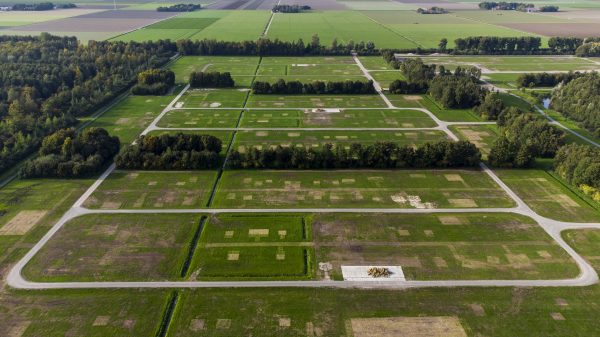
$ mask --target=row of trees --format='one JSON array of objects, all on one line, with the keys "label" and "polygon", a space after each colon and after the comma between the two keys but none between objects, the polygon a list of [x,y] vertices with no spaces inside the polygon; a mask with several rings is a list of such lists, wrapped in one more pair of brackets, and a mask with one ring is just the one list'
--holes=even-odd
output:
[{"label": "row of trees", "polygon": [[583,44],[576,49],[575,54],[576,56],[581,57],[593,57],[600,56],[600,42],[596,41],[591,41],[593,42],[588,42]]},{"label": "row of trees", "polygon": [[592,132],[597,136],[600,136],[600,75],[597,73],[588,73],[579,77],[560,87],[553,92],[551,100],[551,108],[560,112],[570,118],[578,122],[585,128]]},{"label": "row of trees", "polygon": [[57,177],[64,178],[88,176],[101,170],[119,152],[120,142],[117,137],[111,137],[105,129],[99,128],[89,128],[77,135],[72,128],[60,130],[53,134],[43,139],[37,158],[26,162],[20,169],[19,174],[22,178],[45,177]]},{"label": "row of trees", "polygon": [[426,8],[428,9],[423,8],[419,8],[417,9],[417,13],[422,14],[446,14],[450,12],[446,9],[441,7],[432,6],[434,7]]},{"label": "row of trees", "polygon": [[441,75],[433,78],[429,84],[429,94],[438,102],[447,108],[471,108],[480,104],[483,100],[487,92],[487,90],[482,87],[477,83],[475,78],[468,76],[446,75]]},{"label": "row of trees", "polygon": [[539,37],[524,36],[520,37],[502,37],[476,36],[472,37],[459,38],[455,40],[455,47],[453,51],[456,53],[465,54],[497,54],[502,55],[525,54],[534,54],[541,49],[541,38]]},{"label": "row of trees", "polygon": [[477,166],[480,161],[481,155],[475,145],[466,141],[453,142],[449,141],[442,141],[434,143],[426,143],[415,148],[407,145],[401,145],[391,142],[379,142],[368,145],[353,142],[348,149],[342,146],[335,146],[331,144],[325,144],[321,148],[281,147],[259,149],[254,147],[243,153],[233,150],[228,160],[228,167],[236,169],[246,168],[257,169],[332,169],[361,168],[431,168],[472,167]]},{"label": "row of trees", "polygon": [[586,145],[570,144],[561,148],[557,153],[554,159],[554,167],[556,172],[564,179],[578,188],[583,192],[593,198],[596,202],[600,202],[600,149]]},{"label": "row of trees", "polygon": [[307,5],[283,5],[277,4],[272,8],[272,12],[275,13],[302,13],[300,12],[311,10],[311,7]]},{"label": "row of trees", "polygon": [[140,43],[128,42],[91,41],[86,45],[82,45],[73,37],[59,37],[45,34],[36,37],[26,36],[5,36],[0,39],[0,173],[35,150],[39,145],[43,137],[63,128],[71,126],[77,122],[76,117],[89,115],[115,97],[129,88],[135,81],[139,72],[162,65],[176,52],[176,44],[166,41],[160,41]]},{"label": "row of trees", "polygon": [[309,43],[305,43],[302,39],[290,42],[277,39],[273,40],[265,38],[261,38],[255,41],[242,41],[238,42],[228,41],[219,41],[212,39],[194,40],[181,40],[177,41],[178,52],[183,55],[245,55],[268,56],[291,56],[314,55],[350,55],[353,50],[363,55],[375,55],[379,54],[373,42],[359,42],[349,41],[345,44],[338,43],[337,38],[333,40],[330,46],[321,45],[319,36],[314,34]]},{"label": "row of trees", "polygon": [[547,122],[544,118],[539,115],[528,112],[524,112],[516,107],[505,108],[499,115],[498,124],[500,127],[501,135],[495,142],[491,148],[488,160],[492,166],[501,167],[512,167],[517,168],[530,167],[534,162],[536,157],[552,158],[556,153],[565,143],[565,133],[561,130]]},{"label": "row of trees", "polygon": [[165,134],[157,136],[140,136],[134,144],[124,147],[115,159],[117,167],[124,169],[169,170],[208,169],[213,169],[218,167],[220,163],[219,153],[222,151],[222,143],[220,139],[210,135],[196,135],[179,133],[174,135]]},{"label": "row of trees", "polygon": [[567,73],[530,73],[522,74],[517,78],[516,82],[519,87],[554,87],[561,83],[567,83],[571,81],[584,75],[584,73],[578,72],[573,72],[571,71]]},{"label": "row of trees", "polygon": [[234,87],[235,83],[231,76],[230,72],[191,72],[189,79],[189,83],[192,88],[215,88]]},{"label": "row of trees", "polygon": [[316,81],[309,83],[302,83],[298,81],[286,81],[280,78],[278,81],[272,84],[266,82],[256,81],[252,83],[252,92],[255,94],[280,94],[284,95],[307,94],[375,94],[376,92],[373,85],[373,81],[354,81],[350,80],[337,82],[328,82]]},{"label": "row of trees", "polygon": [[490,10],[514,10],[525,11],[529,8],[533,8],[534,4],[529,3],[511,2],[496,2],[487,1],[479,3],[479,9]]},{"label": "row of trees", "polygon": [[23,3],[14,4],[12,7],[13,12],[14,11],[43,11],[52,10],[56,7],[53,3],[49,2],[44,2],[40,3],[33,3],[29,4]]},{"label": "row of trees", "polygon": [[174,84],[175,82],[175,76],[174,71],[162,69],[149,69],[139,73],[137,77],[137,84],[132,87],[131,92],[135,95],[165,95]]},{"label": "row of trees", "polygon": [[157,11],[162,12],[191,12],[202,9],[200,4],[174,4],[176,5],[167,6],[163,6],[157,7]]}]

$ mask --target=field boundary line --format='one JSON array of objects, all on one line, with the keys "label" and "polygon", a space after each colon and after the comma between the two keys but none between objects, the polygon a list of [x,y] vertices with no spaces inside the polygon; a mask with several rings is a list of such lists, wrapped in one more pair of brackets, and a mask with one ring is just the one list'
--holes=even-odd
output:
[{"label": "field boundary line", "polygon": [[359,11],[363,16],[367,17],[367,18],[383,28],[404,39],[414,44],[418,47],[424,48],[424,46],[417,42],[397,32],[384,24],[365,14],[360,11]]}]

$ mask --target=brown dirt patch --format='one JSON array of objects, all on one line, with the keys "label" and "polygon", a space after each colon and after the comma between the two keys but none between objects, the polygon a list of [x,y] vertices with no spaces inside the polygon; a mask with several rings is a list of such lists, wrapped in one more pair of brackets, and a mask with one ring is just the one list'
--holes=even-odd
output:
[{"label": "brown dirt patch", "polygon": [[506,27],[519,30],[546,36],[579,37],[583,38],[591,36],[596,36],[600,29],[600,24],[596,23],[554,23],[550,24],[546,23],[507,23],[499,25]]},{"label": "brown dirt patch", "polygon": [[556,201],[566,206],[571,207],[580,207],[580,205],[578,203],[568,196],[564,194],[558,194],[553,197]]},{"label": "brown dirt patch", "polygon": [[94,321],[92,325],[95,326],[107,326],[110,320],[110,316],[97,316]]},{"label": "brown dirt patch", "polygon": [[447,268],[448,266],[447,262],[441,257],[434,257],[433,260],[434,264],[439,268]]},{"label": "brown dirt patch", "polygon": [[108,201],[104,201],[100,208],[103,209],[117,209],[121,206],[121,202]]},{"label": "brown dirt patch", "polygon": [[190,330],[197,332],[205,329],[205,320],[203,319],[192,319],[190,323]]},{"label": "brown dirt patch", "polygon": [[24,235],[32,228],[46,215],[47,211],[39,211],[28,210],[26,211],[21,211],[16,215],[7,223],[0,229],[0,235]]},{"label": "brown dirt patch", "polygon": [[565,318],[561,313],[555,312],[550,314],[553,320],[558,321],[564,321],[565,319]]},{"label": "brown dirt patch", "polygon": [[279,326],[282,327],[290,327],[291,325],[291,319],[287,317],[283,317],[279,318]]},{"label": "brown dirt patch", "polygon": [[438,220],[439,220],[441,224],[446,225],[459,225],[464,223],[465,222],[466,222],[455,216],[438,216]]},{"label": "brown dirt patch", "polygon": [[568,302],[564,299],[560,298],[556,298],[555,301],[556,305],[561,306],[563,307],[568,306]]},{"label": "brown dirt patch", "polygon": [[477,206],[476,202],[472,199],[448,199],[449,202],[452,206],[457,207],[477,207]]},{"label": "brown dirt patch", "polygon": [[485,311],[481,304],[473,303],[469,305],[475,315],[479,317],[481,317],[485,316]]},{"label": "brown dirt patch", "polygon": [[405,95],[407,96],[403,96],[404,99],[408,101],[418,101],[422,99],[422,97],[421,96],[413,95]]},{"label": "brown dirt patch", "polygon": [[7,332],[7,337],[21,337],[24,333],[31,323],[31,321],[20,321],[15,325],[9,328]]},{"label": "brown dirt patch", "polygon": [[219,329],[229,329],[231,325],[231,319],[218,319],[216,324],[216,328]]},{"label": "brown dirt patch", "polygon": [[464,337],[467,336],[458,318],[453,316],[441,316],[439,317],[399,317],[377,318],[359,318],[351,319],[351,327],[354,337],[378,337],[382,336],[395,337]]}]

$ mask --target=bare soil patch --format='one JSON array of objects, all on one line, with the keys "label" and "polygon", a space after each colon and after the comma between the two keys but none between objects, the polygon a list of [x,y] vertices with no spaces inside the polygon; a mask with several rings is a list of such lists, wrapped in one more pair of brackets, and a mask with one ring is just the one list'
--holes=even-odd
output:
[{"label": "bare soil patch", "polygon": [[458,318],[454,316],[441,316],[439,317],[398,317],[376,318],[359,318],[351,319],[351,328],[355,337],[378,337],[382,336],[395,337],[464,337],[467,336]]},{"label": "bare soil patch", "polygon": [[21,211],[0,229],[0,235],[24,235],[32,228],[46,215],[47,211],[33,210],[29,210],[27,211]]}]

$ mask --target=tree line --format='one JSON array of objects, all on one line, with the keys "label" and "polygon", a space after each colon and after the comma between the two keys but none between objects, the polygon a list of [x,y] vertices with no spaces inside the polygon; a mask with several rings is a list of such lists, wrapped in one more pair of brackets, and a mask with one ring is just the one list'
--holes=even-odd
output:
[{"label": "tree line", "polygon": [[529,3],[513,2],[498,2],[487,1],[479,3],[478,8],[486,10],[512,10],[525,11],[529,8],[533,8],[534,4]]},{"label": "tree line", "polygon": [[419,8],[417,9],[417,13],[422,14],[446,14],[450,12],[446,9],[441,7],[433,6],[434,7],[426,8]]},{"label": "tree line", "polygon": [[201,9],[201,5],[197,4],[173,4],[175,5],[167,6],[161,6],[156,9],[159,12],[192,12]]},{"label": "tree line", "polygon": [[528,88],[537,87],[554,87],[561,83],[567,83],[571,81],[584,75],[586,73],[578,72],[573,72],[571,71],[567,73],[528,73],[522,74],[517,78],[516,83],[519,87],[524,87]]},{"label": "tree line", "polygon": [[353,50],[363,55],[378,55],[379,51],[375,47],[374,42],[359,42],[349,41],[345,44],[338,43],[337,39],[333,40],[330,46],[326,46],[321,44],[319,36],[315,33],[308,44],[301,39],[294,41],[282,41],[278,39],[272,40],[265,38],[261,38],[255,41],[218,41],[213,39],[193,40],[181,40],[177,41],[177,47],[180,54],[185,55],[234,55],[269,56],[291,56],[314,55],[350,55]]},{"label": "tree line", "polygon": [[311,7],[307,5],[283,5],[277,4],[272,8],[272,12],[275,13],[302,13],[300,12],[311,10]]},{"label": "tree line", "polygon": [[137,82],[131,89],[131,93],[135,95],[165,95],[175,83],[175,76],[174,71],[162,69],[149,69],[139,73],[137,77]]},{"label": "tree line", "polygon": [[106,130],[101,128],[89,128],[78,134],[76,134],[73,128],[60,130],[44,138],[38,152],[39,156],[24,163],[19,172],[19,176],[23,178],[50,177],[66,178],[88,176],[101,170],[119,152],[120,142],[118,137],[110,136]]},{"label": "tree line", "polygon": [[552,94],[550,107],[560,112],[566,116],[578,122],[585,128],[597,136],[600,136],[600,74],[595,73],[587,73],[554,90]]},{"label": "tree line", "polygon": [[231,76],[230,72],[192,72],[189,77],[189,83],[192,88],[215,88],[234,87],[235,83]]},{"label": "tree line", "polygon": [[253,146],[243,153],[233,149],[227,161],[228,167],[234,169],[339,169],[372,168],[386,169],[399,168],[439,168],[462,167],[476,167],[480,161],[481,154],[474,144],[466,141],[440,141],[435,143],[428,143],[415,147],[407,145],[401,145],[391,142],[379,142],[367,145],[353,142],[347,150],[344,146],[335,146],[331,144],[325,144],[319,148],[287,147],[278,146],[273,148],[266,148],[260,149]]},{"label": "tree line", "polygon": [[588,145],[570,144],[561,148],[557,153],[554,159],[554,170],[564,179],[592,198],[595,202],[600,202],[600,149]]},{"label": "tree line", "polygon": [[311,94],[353,94],[357,95],[368,94],[375,94],[376,92],[372,81],[353,81],[351,80],[335,82],[328,82],[316,81],[309,83],[302,83],[299,81],[286,81],[280,78],[277,82],[273,83],[258,81],[253,82],[251,87],[253,94],[278,94],[282,95]]},{"label": "tree line", "polygon": [[506,55],[535,54],[541,49],[541,38],[539,37],[524,36],[520,37],[507,37],[473,36],[475,37],[456,38],[453,53],[468,54]]},{"label": "tree line", "polygon": [[41,3],[34,3],[30,4],[22,3],[18,3],[13,5],[12,8],[13,11],[43,11],[54,10],[55,7],[53,3],[49,2],[43,2]]},{"label": "tree line", "polygon": [[219,153],[222,151],[222,143],[219,138],[209,135],[202,135],[178,133],[174,135],[165,134],[159,135],[140,136],[135,143],[124,147],[115,158],[115,162],[118,168],[127,169],[160,170],[180,170],[213,169],[219,167],[220,161]]},{"label": "tree line", "polygon": [[579,57],[595,57],[600,56],[600,41],[591,41],[581,44],[575,51],[575,55]]},{"label": "tree line", "polygon": [[34,37],[28,36],[4,36],[0,38],[0,173],[12,166],[17,161],[34,152],[44,137],[60,129],[74,125],[77,121],[76,117],[89,115],[129,88],[135,81],[139,72],[162,65],[176,52],[176,44],[166,41],[146,42],[142,43],[128,42],[91,41],[86,45],[81,45],[75,37],[59,37],[46,34]]}]

